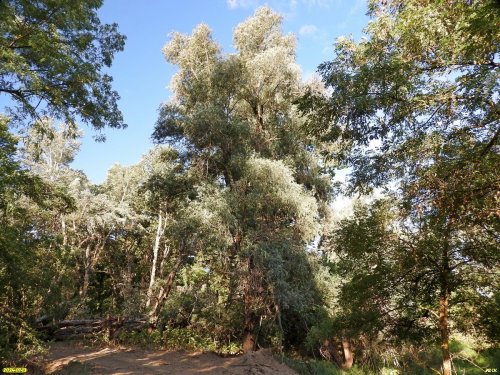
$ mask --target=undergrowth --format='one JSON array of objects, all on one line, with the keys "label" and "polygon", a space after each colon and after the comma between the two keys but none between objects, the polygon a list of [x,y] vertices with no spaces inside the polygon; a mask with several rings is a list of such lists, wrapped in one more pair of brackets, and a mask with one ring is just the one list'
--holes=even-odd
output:
[{"label": "undergrowth", "polygon": [[[432,375],[439,373],[440,353],[437,348],[432,348],[420,356],[420,358],[406,359],[402,361],[400,368],[382,367],[376,370],[357,365],[345,370],[341,369],[332,362],[321,360],[308,360],[301,358],[286,356],[284,358],[284,363],[296,371],[301,375],[405,375],[409,374],[416,375]],[[481,351],[477,351],[467,346],[463,342],[455,345],[452,349],[455,349],[453,361],[453,373],[457,375],[480,375],[486,373],[493,373],[500,372],[500,348],[487,348]]]},{"label": "undergrowth", "polygon": [[122,332],[118,338],[117,343],[124,345],[138,346],[156,349],[164,348],[177,350],[180,349],[191,351],[208,351],[226,355],[231,355],[240,353],[242,348],[240,342],[234,342],[224,343],[218,342],[209,337],[203,336],[187,328],[167,328],[162,333],[158,330],[151,331],[145,330],[137,332]]}]

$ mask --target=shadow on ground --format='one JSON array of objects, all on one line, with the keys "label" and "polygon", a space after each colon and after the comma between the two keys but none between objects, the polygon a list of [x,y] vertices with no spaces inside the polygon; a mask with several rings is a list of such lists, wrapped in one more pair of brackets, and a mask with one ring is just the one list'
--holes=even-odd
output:
[{"label": "shadow on ground", "polygon": [[65,343],[55,343],[51,348],[45,366],[45,374],[66,375],[72,374],[85,375],[104,374],[123,375],[150,374],[211,375],[215,374],[228,375],[269,375],[273,374],[296,375],[294,371],[275,359],[269,350],[264,350],[232,358],[224,358],[212,353],[191,353],[183,351],[154,351],[135,349],[113,348],[103,348],[99,349],[82,347]]}]

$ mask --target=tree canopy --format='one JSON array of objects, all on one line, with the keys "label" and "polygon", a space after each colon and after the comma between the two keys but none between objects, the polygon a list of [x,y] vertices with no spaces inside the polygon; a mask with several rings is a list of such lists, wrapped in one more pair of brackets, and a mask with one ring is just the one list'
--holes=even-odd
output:
[{"label": "tree canopy", "polygon": [[286,284],[293,282],[287,277],[288,262],[307,262],[305,255],[300,253],[318,232],[319,207],[328,201],[328,177],[319,164],[319,156],[311,146],[312,138],[306,138],[292,102],[303,89],[295,59],[295,41],[292,35],[283,35],[281,28],[282,17],[264,6],[234,30],[234,40],[238,53],[224,57],[211,35],[211,30],[205,25],[198,25],[190,36],[174,33],[164,49],[166,60],[180,66],[170,85],[175,92],[173,100],[162,107],[153,138],[160,142],[171,140],[186,145],[186,157],[199,179],[215,186],[223,192],[222,198],[228,208],[224,225],[231,238],[227,253],[231,266],[229,273],[230,283],[239,287],[229,291],[228,300],[241,301],[244,311],[243,338],[245,351],[256,347],[260,321],[265,316],[280,324],[279,330],[283,331],[283,313],[307,305],[299,300],[307,297],[295,294]]},{"label": "tree canopy", "polygon": [[102,0],[84,1],[41,1],[7,0],[0,3],[0,94],[9,96],[12,104],[9,108],[9,116],[18,121],[31,121],[47,115],[53,116],[72,124],[82,121],[101,131],[106,126],[117,128],[124,128],[123,118],[118,106],[119,95],[111,87],[112,79],[105,71],[105,67],[110,67],[115,53],[124,49],[125,37],[118,33],[118,26],[114,24],[102,24],[97,15],[97,10],[102,4]]},{"label": "tree canopy", "polygon": [[[500,10],[496,1],[467,2],[371,1],[368,8],[373,21],[365,28],[366,38],[359,42],[346,38],[337,40],[335,60],[321,64],[319,70],[331,94],[327,97],[308,92],[300,101],[301,112],[308,115],[309,131],[327,142],[335,142],[335,151],[330,155],[342,165],[351,167],[350,192],[369,192],[376,188],[385,188],[398,203],[396,235],[398,239],[391,247],[383,247],[379,258],[392,263],[391,271],[379,266],[368,278],[353,278],[349,290],[360,289],[360,282],[372,283],[383,275],[395,275],[398,284],[408,277],[421,293],[404,294],[403,310],[419,314],[419,305],[425,315],[428,297],[435,294],[435,304],[439,300],[438,324],[443,352],[443,373],[451,374],[449,347],[449,306],[463,304],[464,288],[476,288],[477,298],[485,292],[482,285],[487,277],[498,269],[499,259],[494,249],[498,247],[498,201],[499,181],[495,165],[499,164],[498,141],[500,130],[498,106],[499,78],[498,46],[499,34],[495,26]],[[334,246],[335,251],[362,251],[369,264],[374,244],[352,243],[345,240]],[[376,234],[370,224],[361,225],[359,216],[355,223],[343,223],[342,227],[351,234],[364,230]],[[379,297],[384,287],[369,291],[371,298],[363,295],[366,302]],[[395,284],[389,284],[387,290],[397,299]],[[391,305],[388,301],[381,306],[379,300],[378,314]],[[419,317],[404,316],[412,325]],[[459,308],[454,307],[453,314],[458,321]],[[408,255],[399,258],[399,250]]]}]

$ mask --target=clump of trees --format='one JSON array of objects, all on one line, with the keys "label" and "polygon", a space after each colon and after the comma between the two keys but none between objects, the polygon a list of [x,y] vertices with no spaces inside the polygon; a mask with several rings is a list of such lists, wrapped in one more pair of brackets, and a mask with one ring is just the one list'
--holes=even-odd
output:
[{"label": "clump of trees", "polygon": [[[359,43],[343,37],[336,44],[336,59],[321,65],[319,70],[332,95],[319,96],[312,92],[305,95],[300,104],[303,113],[307,115],[310,132],[337,146],[334,157],[344,165],[352,168],[349,187],[354,192],[364,192],[383,187],[388,200],[376,201],[355,211],[353,218],[342,221],[332,235],[328,250],[335,254],[334,265],[344,278],[340,298],[351,335],[367,334],[371,340],[382,334],[387,338],[426,342],[438,341],[442,349],[442,374],[451,374],[450,333],[489,324],[490,318],[485,312],[494,309],[499,256],[498,172],[496,168],[500,160],[498,147],[499,127],[498,94],[499,90],[498,31],[494,25],[500,10],[496,1],[467,2],[371,1],[368,9],[373,20],[366,29],[367,38]],[[496,341],[499,335],[488,328],[489,339]]]},{"label": "clump of trees", "polygon": [[[403,372],[417,371],[415,366],[437,367],[435,362],[420,355],[441,347],[441,373],[451,375],[454,339],[460,332],[483,342],[476,349],[498,344],[498,279],[498,133],[498,5],[494,2],[369,1],[371,21],[361,42],[345,38],[337,40],[335,59],[319,66],[324,85],[303,82],[295,58],[295,37],[281,32],[282,17],[265,6],[234,29],[235,54],[224,54],[206,25],[198,25],[190,35],[173,33],[163,50],[166,60],[179,68],[170,83],[174,96],[161,106],[152,139],[158,144],[134,166],[112,166],[104,183],[93,185],[83,173],[70,167],[79,148],[77,116],[97,129],[124,126],[109,79],[100,72],[124,46],[116,25],[101,25],[95,13],[101,2],[63,3],[10,1],[1,3],[1,43],[7,63],[0,70],[0,92],[12,97],[10,111],[0,119],[0,352],[3,358],[28,357],[41,346],[39,325],[71,318],[96,318],[112,315],[127,319],[146,318],[159,340],[172,344],[173,337],[220,350],[249,351],[266,346],[320,356],[344,368],[362,364],[378,371],[390,361]],[[350,166],[352,173],[343,193],[364,195],[347,218],[334,220],[332,169]],[[21,140],[10,129],[24,123]],[[368,198],[376,190],[379,198]]]}]

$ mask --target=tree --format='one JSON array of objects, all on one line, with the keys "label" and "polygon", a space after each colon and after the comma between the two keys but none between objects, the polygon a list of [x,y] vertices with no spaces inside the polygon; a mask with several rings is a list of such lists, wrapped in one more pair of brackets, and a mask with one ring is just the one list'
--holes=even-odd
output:
[{"label": "tree", "polygon": [[[301,99],[300,108],[308,117],[309,130],[324,140],[336,142],[336,151],[332,156],[353,169],[350,181],[351,191],[369,191],[376,187],[396,187],[402,205],[401,220],[412,223],[408,229],[419,245],[406,247],[413,254],[421,254],[418,262],[409,264],[402,263],[404,272],[415,267],[421,271],[431,266],[433,276],[427,280],[437,291],[436,300],[439,304],[439,327],[443,357],[443,373],[449,375],[451,371],[449,348],[449,306],[462,286],[471,281],[479,289],[478,278],[468,278],[479,269],[489,273],[498,266],[498,258],[493,250],[498,244],[498,213],[495,209],[498,191],[498,175],[494,166],[499,162],[498,141],[500,130],[498,119],[499,64],[497,60],[499,33],[494,25],[499,19],[498,3],[493,1],[421,2],[420,1],[370,1],[369,12],[373,19],[366,29],[367,38],[358,43],[344,37],[336,42],[336,57],[333,61],[322,64],[319,69],[332,94],[328,98],[310,92]],[[430,266],[425,259],[436,263]]]},{"label": "tree", "polygon": [[[253,350],[266,334],[260,328],[273,326],[281,339],[286,325],[281,318],[299,315],[319,301],[313,287],[306,293],[299,295],[293,289],[307,279],[310,271],[304,251],[319,229],[318,221],[320,214],[325,214],[329,191],[329,180],[319,161],[318,151],[302,130],[292,102],[303,88],[295,58],[295,41],[292,35],[283,35],[281,28],[282,17],[264,6],[234,30],[234,38],[237,54],[223,56],[206,25],[196,26],[191,36],[175,33],[163,49],[166,59],[180,68],[170,83],[175,97],[160,108],[160,116],[153,137],[157,142],[171,142],[181,147],[193,176],[220,192],[215,195],[222,199],[218,206],[221,210],[218,219],[231,241],[223,253],[227,291],[225,305],[242,304],[243,320],[242,339],[244,351]],[[305,330],[302,323],[286,331],[295,333]],[[266,339],[270,340],[272,328],[269,328]],[[290,273],[296,269],[295,279]]]},{"label": "tree", "polygon": [[154,231],[149,283],[146,295],[145,309],[151,308],[149,312],[151,324],[157,325],[160,312],[174,285],[177,274],[186,263],[189,257],[195,255],[197,248],[196,243],[197,223],[196,216],[189,209],[189,205],[196,196],[193,179],[189,175],[177,151],[171,148],[157,147],[144,157],[139,166],[143,172],[144,180],[138,190],[144,201],[144,211],[148,216],[151,224],[150,228]]},{"label": "tree", "polygon": [[[140,224],[140,216],[132,209],[128,197],[135,186],[129,178],[124,178],[120,181],[113,181],[103,186],[94,186],[82,172],[71,169],[70,164],[79,148],[78,137],[82,135],[69,125],[61,123],[57,128],[53,120],[47,118],[35,123],[29,130],[21,151],[23,166],[53,189],[71,197],[74,210],[54,214],[45,207],[39,211],[36,230],[45,232],[64,248],[68,264],[73,262],[77,267],[66,264],[61,267],[71,272],[74,283],[72,290],[77,292],[70,296],[78,301],[82,311],[73,311],[74,314],[86,313],[89,303],[88,292],[93,280],[95,270],[101,263],[106,251],[110,250],[123,232],[132,231]],[[64,277],[64,271],[59,276]],[[55,279],[54,284],[60,283]]]},{"label": "tree", "polygon": [[101,24],[96,11],[102,4],[102,0],[54,1],[44,0],[40,1],[8,0],[0,3],[0,44],[1,48],[0,93],[8,96],[13,104],[9,111],[14,120],[37,119],[42,115],[49,115],[62,119],[73,126],[78,118],[99,131],[106,126],[118,128],[124,127],[122,115],[117,106],[119,94],[111,88],[112,78],[101,70],[111,65],[114,54],[123,49],[125,37],[117,32],[117,24]]},{"label": "tree", "polygon": [[65,273],[57,267],[60,265],[60,255],[64,252],[60,242],[54,238],[53,233],[50,229],[51,217],[57,217],[70,211],[73,206],[71,198],[66,194],[24,168],[16,156],[17,140],[8,130],[7,119],[0,117],[0,172],[2,177],[0,181],[0,225],[2,229],[0,233],[0,330],[0,352],[3,358],[13,357],[13,353],[19,356],[31,356],[40,345],[32,324],[34,317],[57,309],[56,304],[65,297],[65,288],[52,282]]}]

